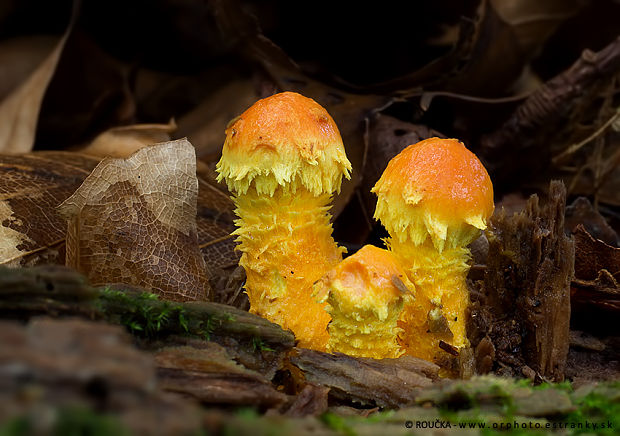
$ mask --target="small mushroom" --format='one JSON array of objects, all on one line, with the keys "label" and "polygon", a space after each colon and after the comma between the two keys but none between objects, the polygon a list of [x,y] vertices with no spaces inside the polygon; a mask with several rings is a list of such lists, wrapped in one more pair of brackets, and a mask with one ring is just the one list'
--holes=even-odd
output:
[{"label": "small mushroom", "polygon": [[327,310],[333,319],[328,327],[329,337],[327,352],[341,352],[355,357],[388,358],[398,358],[404,351],[398,342],[397,336],[400,331],[397,324],[404,302],[413,298],[414,287],[391,252],[367,244],[357,252],[342,261],[316,283],[315,291],[327,304]]},{"label": "small mushroom", "polygon": [[407,354],[437,362],[444,361],[447,345],[456,350],[469,345],[466,333],[466,311],[469,301],[466,277],[469,267],[470,254],[467,246],[480,235],[494,209],[492,184],[489,175],[475,155],[456,139],[430,138],[408,147],[390,161],[385,171],[372,190],[378,197],[375,218],[380,220],[390,234],[386,244],[406,270],[409,278],[416,286],[416,300],[405,304],[399,323],[403,330],[399,338]]},{"label": "small mushroom", "polygon": [[328,339],[327,328],[330,318],[322,305],[311,297],[313,283],[341,260],[345,249],[338,247],[332,237],[329,209],[332,194],[340,190],[342,177],[350,178],[351,165],[347,158],[338,128],[326,110],[313,100],[296,93],[284,92],[258,101],[227,126],[221,161],[217,163],[218,181],[225,180],[229,189],[233,193],[238,217],[236,234],[242,256],[240,262],[247,274],[246,289],[250,303],[250,311],[292,330],[302,346],[324,351]]}]

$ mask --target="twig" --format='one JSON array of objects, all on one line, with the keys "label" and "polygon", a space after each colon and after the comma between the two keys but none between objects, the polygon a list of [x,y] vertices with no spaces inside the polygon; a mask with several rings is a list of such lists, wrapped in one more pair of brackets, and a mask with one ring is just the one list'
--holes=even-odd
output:
[{"label": "twig", "polygon": [[614,115],[607,120],[602,126],[589,136],[583,140],[577,143],[570,146],[561,153],[552,158],[552,163],[557,164],[564,159],[564,158],[573,154],[579,150],[585,145],[595,139],[606,131],[620,116],[620,108],[618,108]]}]

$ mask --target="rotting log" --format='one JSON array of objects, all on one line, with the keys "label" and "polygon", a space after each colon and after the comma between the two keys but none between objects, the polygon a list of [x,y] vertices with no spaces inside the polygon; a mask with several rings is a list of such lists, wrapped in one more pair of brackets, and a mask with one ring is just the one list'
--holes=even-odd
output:
[{"label": "rotting log", "polygon": [[329,396],[338,400],[351,401],[367,406],[391,407],[396,408],[414,404],[417,393],[417,388],[428,387],[438,378],[439,367],[433,363],[409,356],[405,356],[395,359],[386,359],[356,358],[340,353],[330,354],[318,351],[300,348],[294,348],[289,355],[290,364],[298,368],[302,371],[305,381],[330,388]]},{"label": "rotting log", "polygon": [[96,289],[89,286],[84,276],[70,269],[55,265],[48,265],[31,268],[11,268],[0,266],[0,317],[12,319],[22,319],[26,320],[33,316],[39,315],[60,316],[81,316],[96,319],[98,311],[93,303],[98,294]]},{"label": "rotting log", "polygon": [[288,349],[294,345],[295,339],[292,333],[258,316],[231,306],[209,302],[178,303],[159,300],[144,290],[118,284],[113,288],[98,289],[90,286],[84,276],[73,270],[59,266],[39,266],[39,267],[15,269],[0,267],[0,317],[27,320],[34,316],[44,314],[62,316],[82,316],[94,319],[102,319],[134,329],[134,333],[159,337],[170,335],[187,335],[208,339],[212,336],[230,336],[249,343],[255,348],[269,348]]}]

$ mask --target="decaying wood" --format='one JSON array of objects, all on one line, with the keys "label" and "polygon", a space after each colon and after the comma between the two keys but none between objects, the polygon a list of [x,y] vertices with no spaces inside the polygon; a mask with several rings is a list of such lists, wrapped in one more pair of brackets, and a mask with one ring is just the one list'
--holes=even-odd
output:
[{"label": "decaying wood", "polygon": [[[172,303],[150,298],[133,301],[133,308],[127,304],[127,299],[108,297],[89,285],[84,276],[68,268],[57,266],[42,266],[33,268],[15,269],[0,267],[0,312],[5,316],[18,317],[25,320],[42,313],[82,316],[118,323],[138,305],[142,313],[158,313],[167,308],[177,308],[183,311],[187,324],[182,326],[177,319],[170,319],[162,325],[156,336],[177,335],[192,335],[203,338],[207,335],[236,338],[249,345],[256,344],[255,348],[261,346],[286,349],[293,347],[295,340],[293,334],[257,315],[226,305],[208,302]],[[131,290],[125,285],[126,291],[121,291],[130,301],[145,290]]]},{"label": "decaying wood", "polygon": [[98,311],[93,303],[98,294],[96,290],[87,285],[84,277],[72,270],[60,266],[51,265],[32,268],[23,268],[13,269],[0,266],[0,316],[11,319],[27,319],[36,315],[65,316],[85,316],[89,318],[95,317]]},{"label": "decaying wood", "polygon": [[53,265],[47,265],[34,268],[20,268],[14,269],[0,266],[0,300],[26,300],[36,298],[46,298],[50,300],[71,301],[80,302],[94,299],[97,295],[96,290],[88,285],[84,276],[69,268]]},{"label": "decaying wood", "polygon": [[112,415],[136,434],[185,434],[201,425],[199,411],[195,405],[164,393],[157,386],[155,367],[151,356],[136,349],[131,343],[130,337],[121,327],[81,320],[55,320],[44,318],[31,321],[27,326],[4,321],[0,324],[0,422],[6,423],[7,419],[55,410],[52,408],[69,407],[79,404],[100,412]]},{"label": "decaying wood", "polygon": [[564,234],[564,215],[566,196],[564,185],[560,182],[551,182],[548,203],[541,207],[537,196],[531,196],[523,213],[507,216],[503,211],[492,217],[487,237],[489,241],[489,252],[484,282],[485,302],[482,311],[474,314],[478,318],[486,319],[486,329],[495,348],[497,362],[512,368],[520,373],[520,367],[527,365],[544,378],[558,381],[563,379],[569,343],[570,299],[570,284],[573,276],[574,254],[574,242]]},{"label": "decaying wood", "polygon": [[158,353],[155,358],[158,369],[158,377],[163,388],[168,391],[189,395],[203,403],[225,405],[268,407],[274,407],[287,401],[287,396],[275,390],[269,380],[262,375],[246,368],[233,361],[224,348],[214,343],[210,343],[206,349],[198,349],[191,347],[166,348]]},{"label": "decaying wood", "polygon": [[620,37],[598,52],[584,51],[579,59],[568,69],[543,85],[518,107],[510,118],[499,128],[481,139],[481,153],[496,181],[504,180],[518,170],[523,170],[524,165],[515,165],[515,161],[533,163],[532,161],[545,162],[545,158],[550,158],[548,145],[551,137],[561,131],[566,122],[566,117],[574,111],[578,105],[583,104],[582,98],[587,90],[616,74],[620,69]]},{"label": "decaying wood", "polygon": [[426,361],[408,356],[395,359],[386,359],[378,360],[367,358],[355,358],[339,353],[331,354],[296,347],[291,353],[289,358],[291,363],[302,371],[306,381],[312,383],[329,387],[331,397],[346,401],[351,401],[364,405],[376,405],[382,407],[402,407],[409,404],[413,404],[417,393],[416,388],[430,386],[438,377],[438,366]]},{"label": "decaying wood", "polygon": [[297,395],[291,403],[287,405],[282,413],[286,416],[292,418],[308,416],[319,416],[328,411],[328,396],[330,389],[324,386],[320,386],[309,383],[304,386],[301,392]]}]

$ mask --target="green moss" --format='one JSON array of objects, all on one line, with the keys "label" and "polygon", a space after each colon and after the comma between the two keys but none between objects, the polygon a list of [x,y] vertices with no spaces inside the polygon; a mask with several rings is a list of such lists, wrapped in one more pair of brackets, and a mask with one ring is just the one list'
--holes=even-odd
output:
[{"label": "green moss", "polygon": [[122,426],[114,417],[98,414],[88,409],[80,408],[70,408],[66,409],[60,409],[57,421],[53,429],[52,434],[56,436],[107,436],[111,435],[118,436],[126,436],[130,435],[129,430]]},{"label": "green moss", "polygon": [[616,435],[620,433],[620,381],[604,384],[595,387],[588,395],[574,398],[574,404],[578,407],[576,411],[566,416],[563,421],[569,422],[582,423],[588,422],[599,425],[595,430],[585,427],[574,429],[571,434],[594,433],[600,435]]},{"label": "green moss", "polygon": [[132,433],[122,425],[115,417],[96,413],[89,409],[80,407],[65,407],[55,411],[54,418],[50,423],[48,428],[41,429],[41,423],[36,421],[36,416],[22,416],[14,418],[0,426],[0,436],[27,436],[35,433],[35,423],[37,428],[36,434],[49,434],[55,436],[128,436]]},{"label": "green moss", "polygon": [[[215,333],[224,336],[236,336],[244,346],[253,351],[275,351],[265,339],[261,333],[273,334],[276,330],[285,342],[292,341],[294,337],[267,321],[254,322],[252,314],[244,323],[238,323],[234,316],[226,311],[226,306],[216,307],[187,304],[160,300],[157,295],[146,292],[125,291],[107,288],[100,290],[99,298],[97,302],[98,308],[107,320],[112,323],[123,325],[135,336],[152,340],[165,338],[170,335],[179,335],[193,337],[209,341]],[[282,343],[279,336],[275,343]]]},{"label": "green moss", "polygon": [[134,335],[154,339],[171,334],[178,334],[194,336],[209,340],[215,329],[212,317],[207,315],[201,319],[191,317],[183,304],[166,301],[160,301],[157,295],[145,292],[140,293],[114,290],[106,288],[100,291],[99,307],[107,316],[109,321],[123,325]]},{"label": "green moss", "polygon": [[326,426],[340,434],[347,436],[355,436],[356,432],[352,429],[350,423],[346,419],[341,416],[329,412],[322,415],[320,419]]},{"label": "green moss", "polygon": [[0,426],[0,436],[27,436],[32,434],[32,427],[29,421],[24,417],[17,417],[19,418],[14,418],[6,422]]},{"label": "green moss", "polygon": [[252,345],[253,351],[273,351],[275,350],[271,348],[259,337],[253,337],[252,340]]}]

